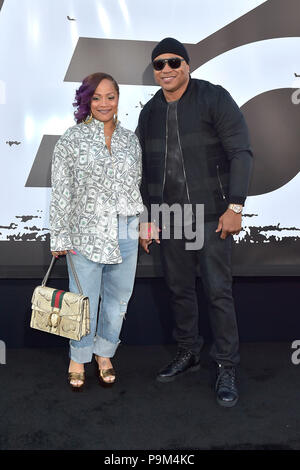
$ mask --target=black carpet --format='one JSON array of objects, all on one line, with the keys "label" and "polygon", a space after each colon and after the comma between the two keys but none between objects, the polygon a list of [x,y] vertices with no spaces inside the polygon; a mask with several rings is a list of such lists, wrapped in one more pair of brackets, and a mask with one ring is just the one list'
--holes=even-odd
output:
[{"label": "black carpet", "polygon": [[235,408],[223,409],[216,404],[213,389],[214,380],[213,367],[206,349],[203,354],[203,366],[200,371],[183,376],[173,383],[161,384],[154,380],[157,371],[171,358],[175,351],[174,346],[120,346],[114,360],[114,365],[118,374],[116,383],[112,389],[103,389],[98,385],[93,364],[86,366],[87,380],[85,390],[81,393],[72,392],[67,383],[68,352],[66,348],[28,349],[7,350],[6,365],[0,365],[1,386],[0,391],[0,450],[7,450],[56,450],[101,450],[195,450],[240,449],[244,450],[265,449],[300,450],[300,367],[291,363],[291,343],[243,343],[241,347],[241,365],[238,372],[240,387],[240,400]]}]

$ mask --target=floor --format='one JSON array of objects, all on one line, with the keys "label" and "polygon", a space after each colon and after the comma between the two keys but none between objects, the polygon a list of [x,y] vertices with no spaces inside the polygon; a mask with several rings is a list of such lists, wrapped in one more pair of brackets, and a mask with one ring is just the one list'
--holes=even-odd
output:
[{"label": "floor", "polygon": [[130,346],[121,344],[113,361],[117,374],[117,381],[112,389],[103,389],[98,385],[94,365],[89,363],[86,368],[87,376],[85,390],[80,393],[72,392],[67,383],[68,352],[66,348],[49,348],[11,349],[7,351],[6,364],[0,365],[0,450],[74,450],[230,450],[237,449],[248,450],[261,449],[300,450],[300,365],[293,365],[291,358],[293,351],[290,343],[241,343],[241,365],[238,370],[240,397],[238,404],[233,409],[224,409],[217,405],[214,394],[214,368],[209,356],[209,348],[204,349],[201,371],[188,374],[171,383],[163,384],[155,381],[156,372],[171,359],[175,352],[174,346]]}]

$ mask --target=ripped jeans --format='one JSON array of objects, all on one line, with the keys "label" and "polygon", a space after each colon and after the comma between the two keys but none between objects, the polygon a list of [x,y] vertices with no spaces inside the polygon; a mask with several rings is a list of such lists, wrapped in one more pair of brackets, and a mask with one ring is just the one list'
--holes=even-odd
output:
[{"label": "ripped jeans", "polygon": [[[70,358],[77,363],[84,363],[91,362],[93,354],[104,357],[113,357],[120,342],[119,337],[123,321],[132,292],[134,283],[137,262],[138,242],[138,237],[125,236],[129,223],[132,230],[135,218],[137,227],[139,218],[135,216],[125,217],[119,216],[119,245],[123,262],[119,264],[103,264],[94,262],[88,259],[76,250],[76,255],[71,254],[83,293],[90,298],[90,333],[83,337],[80,341],[70,340]],[[78,291],[72,272],[68,263],[69,283],[69,289],[72,293]],[[101,298],[99,312],[98,316],[99,298]]]}]

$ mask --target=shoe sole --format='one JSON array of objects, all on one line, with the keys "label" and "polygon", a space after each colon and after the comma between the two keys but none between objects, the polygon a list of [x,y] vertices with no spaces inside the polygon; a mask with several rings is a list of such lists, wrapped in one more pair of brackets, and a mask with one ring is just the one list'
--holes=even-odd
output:
[{"label": "shoe sole", "polygon": [[76,393],[80,393],[83,392],[84,388],[84,385],[78,386],[72,386],[72,384],[70,384],[72,392]]},{"label": "shoe sole", "polygon": [[194,372],[199,370],[201,366],[199,363],[198,365],[191,367],[185,371],[173,376],[169,377],[156,377],[156,380],[159,382],[164,383],[171,382],[184,375],[190,372]]},{"label": "shoe sole", "polygon": [[220,400],[217,398],[217,402],[220,406],[228,408],[234,407],[238,401],[238,398],[237,398],[234,400],[230,402],[227,402]]},{"label": "shoe sole", "polygon": [[110,388],[115,384],[115,380],[112,382],[105,382],[99,375],[98,377],[99,382],[98,380],[99,385],[103,388]]}]

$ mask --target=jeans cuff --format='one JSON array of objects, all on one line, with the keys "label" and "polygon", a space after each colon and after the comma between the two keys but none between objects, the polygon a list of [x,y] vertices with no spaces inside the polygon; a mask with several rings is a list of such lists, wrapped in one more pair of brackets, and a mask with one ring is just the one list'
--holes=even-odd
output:
[{"label": "jeans cuff", "polygon": [[113,343],[109,341],[104,338],[97,335],[95,339],[94,347],[94,351],[92,352],[98,356],[105,357],[109,357],[109,358],[113,357],[119,344],[120,344],[120,341],[116,342],[118,343]]},{"label": "jeans cuff", "polygon": [[69,358],[78,363],[87,363],[92,361],[93,353],[93,343],[91,346],[81,347],[75,347],[70,343]]}]

